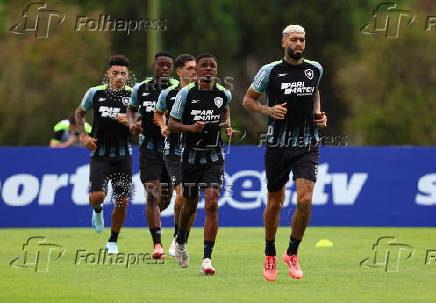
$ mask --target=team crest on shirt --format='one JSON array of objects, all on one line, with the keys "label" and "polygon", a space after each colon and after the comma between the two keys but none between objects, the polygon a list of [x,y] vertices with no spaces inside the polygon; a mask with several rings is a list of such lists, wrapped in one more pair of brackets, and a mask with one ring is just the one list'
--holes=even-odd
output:
[{"label": "team crest on shirt", "polygon": [[221,97],[215,97],[214,100],[215,105],[219,108],[220,107],[223,105],[223,98]]},{"label": "team crest on shirt", "polygon": [[306,69],[304,72],[307,78],[311,80],[313,79],[314,75],[314,73],[312,69]]},{"label": "team crest on shirt", "polygon": [[122,102],[125,106],[129,106],[128,105],[130,102],[130,98],[128,97],[122,97]]}]

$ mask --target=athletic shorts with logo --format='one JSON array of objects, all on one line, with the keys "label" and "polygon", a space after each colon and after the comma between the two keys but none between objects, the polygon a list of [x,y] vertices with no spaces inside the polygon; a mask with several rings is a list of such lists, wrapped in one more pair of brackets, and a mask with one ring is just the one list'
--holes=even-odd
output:
[{"label": "athletic shorts with logo", "polygon": [[168,173],[169,176],[173,187],[174,187],[178,186],[181,182],[181,156],[174,154],[167,154],[169,155],[164,155],[164,159]]},{"label": "athletic shorts with logo", "polygon": [[132,184],[132,160],[131,155],[127,157],[119,157],[115,158],[105,157],[91,157],[90,162],[90,176],[89,174],[90,188],[90,192],[99,191],[103,191],[107,193],[109,180],[111,182],[113,193],[115,198],[124,198],[130,196]]},{"label": "athletic shorts with logo", "polygon": [[267,183],[267,188],[269,192],[273,192],[280,191],[285,184],[289,181],[289,175],[292,169],[293,173],[293,178],[294,182],[298,178],[303,178],[311,181],[316,182],[317,178],[317,170],[319,159],[319,153],[318,149],[309,149],[306,147],[273,147],[267,146],[265,154],[265,163]]},{"label": "athletic shorts with logo", "polygon": [[205,164],[190,164],[182,163],[181,166],[183,196],[189,198],[193,198],[199,195],[199,191],[208,188],[215,188],[221,191],[222,186],[224,177],[225,165],[224,161],[218,161]]}]

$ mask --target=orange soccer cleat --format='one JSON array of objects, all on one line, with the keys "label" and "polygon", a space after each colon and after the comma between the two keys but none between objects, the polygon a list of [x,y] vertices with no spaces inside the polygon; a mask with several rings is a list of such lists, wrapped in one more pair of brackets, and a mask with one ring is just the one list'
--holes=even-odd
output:
[{"label": "orange soccer cleat", "polygon": [[287,251],[285,251],[282,257],[283,262],[287,264],[289,267],[289,273],[290,277],[297,279],[299,279],[303,278],[303,272],[300,267],[298,263],[298,260],[297,255],[293,255],[289,256],[287,253]]},{"label": "orange soccer cleat", "polygon": [[277,270],[276,265],[277,257],[275,256],[265,256],[265,260],[264,264],[263,271],[264,278],[268,281],[275,281],[277,276]]},{"label": "orange soccer cleat", "polygon": [[154,247],[153,253],[152,256],[153,259],[165,259],[166,255],[165,257],[164,251],[161,244],[157,243]]}]

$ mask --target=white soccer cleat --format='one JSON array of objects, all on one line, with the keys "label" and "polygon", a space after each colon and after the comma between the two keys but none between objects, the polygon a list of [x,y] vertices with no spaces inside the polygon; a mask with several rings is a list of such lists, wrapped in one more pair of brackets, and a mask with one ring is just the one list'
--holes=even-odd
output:
[{"label": "white soccer cleat", "polygon": [[175,257],[175,248],[176,238],[174,238],[168,250],[169,255],[173,257]]},{"label": "white soccer cleat", "polygon": [[107,249],[108,254],[118,254],[119,250],[118,252],[118,247],[116,242],[107,242],[106,246],[105,247],[106,251]]},{"label": "white soccer cleat", "polygon": [[183,268],[184,268],[188,267],[189,263],[189,257],[187,249],[186,243],[181,245],[180,244],[176,242],[175,245],[175,255],[177,263]]},{"label": "white soccer cleat", "polygon": [[215,273],[215,269],[212,267],[211,260],[212,259],[206,258],[202,260],[202,265],[200,271],[201,274],[204,275],[214,275]]}]

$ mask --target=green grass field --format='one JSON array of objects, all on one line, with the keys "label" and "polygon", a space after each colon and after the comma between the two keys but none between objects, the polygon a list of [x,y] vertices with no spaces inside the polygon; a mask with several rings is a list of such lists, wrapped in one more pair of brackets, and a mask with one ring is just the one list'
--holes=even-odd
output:
[{"label": "green grass field", "polygon": [[[436,302],[436,259],[430,264],[425,264],[426,253],[428,249],[436,250],[436,228],[330,228],[309,227],[299,252],[300,264],[306,276],[301,280],[294,280],[289,277],[287,267],[280,260],[278,279],[274,282],[266,282],[262,275],[264,236],[262,228],[220,228],[213,256],[213,264],[217,271],[215,276],[203,277],[199,273],[203,251],[203,228],[196,228],[192,230],[189,242],[190,266],[186,269],[180,269],[172,257],[167,257],[166,264],[135,264],[126,269],[125,263],[120,265],[85,264],[75,265],[76,250],[81,249],[96,252],[105,245],[108,237],[109,227],[101,234],[97,234],[91,229],[79,228],[25,229],[0,229],[0,303],[25,302],[81,302],[133,303],[139,302],[338,302]],[[371,255],[373,245],[380,236],[397,236],[397,242],[412,245],[416,253],[408,260],[400,260],[398,272],[385,272],[383,268],[370,269],[361,267],[359,262]],[[23,256],[22,246],[31,236],[46,236],[48,242],[62,245],[66,251],[63,257],[49,264],[48,272],[35,272],[35,267],[15,268],[9,265],[13,259]],[[151,237],[145,228],[125,228],[119,236],[120,251],[127,253],[151,252]],[[276,240],[278,255],[282,254],[288,243],[289,228],[279,228]],[[336,245],[332,248],[316,248],[314,243],[323,238],[329,239]],[[163,235],[164,249],[169,246],[173,229],[166,228]]]}]

